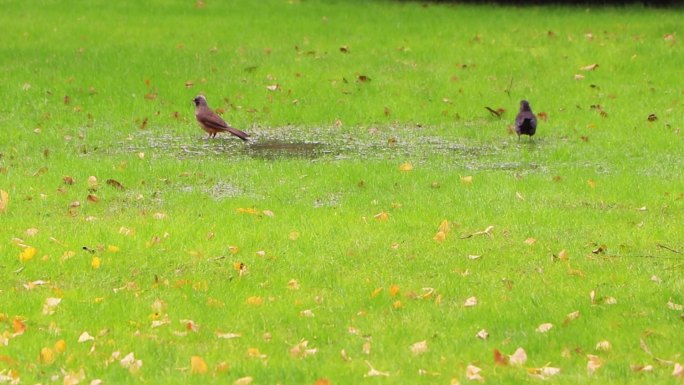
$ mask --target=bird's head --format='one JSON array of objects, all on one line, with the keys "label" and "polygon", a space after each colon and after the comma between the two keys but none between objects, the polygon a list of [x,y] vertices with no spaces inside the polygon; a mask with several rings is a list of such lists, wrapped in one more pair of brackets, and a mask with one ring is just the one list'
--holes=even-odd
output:
[{"label": "bird's head", "polygon": [[202,95],[199,95],[193,99],[193,102],[197,107],[202,106],[207,106],[207,102],[206,98]]},{"label": "bird's head", "polygon": [[520,111],[531,111],[531,108],[529,102],[526,100],[522,100],[520,103]]}]

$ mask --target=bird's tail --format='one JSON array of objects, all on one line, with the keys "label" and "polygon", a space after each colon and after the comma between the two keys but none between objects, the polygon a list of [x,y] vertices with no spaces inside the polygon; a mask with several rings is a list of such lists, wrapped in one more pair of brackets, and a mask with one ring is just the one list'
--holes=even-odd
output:
[{"label": "bird's tail", "polygon": [[237,129],[230,127],[229,128],[228,126],[227,131],[236,136],[240,138],[241,140],[246,141],[248,140],[249,134],[246,133]]}]

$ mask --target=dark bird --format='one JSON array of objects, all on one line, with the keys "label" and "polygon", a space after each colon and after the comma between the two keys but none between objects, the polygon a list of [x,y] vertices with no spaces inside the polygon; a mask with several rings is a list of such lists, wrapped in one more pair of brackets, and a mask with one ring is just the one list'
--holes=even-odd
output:
[{"label": "dark bird", "polygon": [[520,135],[529,135],[530,138],[535,134],[537,126],[537,119],[531,109],[528,101],[522,100],[520,103],[520,111],[516,117],[515,124],[515,130],[518,135],[518,139],[520,139]]},{"label": "dark bird", "polygon": [[230,126],[219,116],[210,109],[204,96],[200,95],[192,99],[196,107],[195,114],[197,120],[204,131],[208,133],[208,138],[214,138],[218,132],[228,132],[244,141],[247,141],[248,134]]}]

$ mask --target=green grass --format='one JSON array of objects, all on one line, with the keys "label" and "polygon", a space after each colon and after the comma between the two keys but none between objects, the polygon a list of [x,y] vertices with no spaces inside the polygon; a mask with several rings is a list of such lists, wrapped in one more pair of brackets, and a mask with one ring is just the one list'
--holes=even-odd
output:
[{"label": "green grass", "polygon": [[[548,383],[675,383],[671,361],[682,363],[682,311],[668,308],[668,302],[684,304],[683,262],[681,253],[684,206],[681,69],[683,65],[681,10],[626,8],[523,8],[383,2],[279,1],[208,2],[202,9],[189,2],[0,2],[0,74],[0,187],[10,200],[0,218],[0,384],[8,374],[26,383],[66,382],[64,373],[84,373],[80,383],[229,383],[250,375],[256,384],[372,383],[467,384],[466,366],[479,366],[487,383],[539,383],[523,369],[495,365],[493,350],[511,354],[520,346],[528,353],[525,369],[548,365],[562,369]],[[254,134],[252,146],[227,137],[206,141],[194,120],[191,99],[200,92],[236,126]],[[519,140],[509,130],[522,98],[547,115],[533,141]],[[270,156],[257,146],[274,140],[319,142],[324,153],[311,157]],[[131,351],[144,365],[133,374],[118,362]],[[295,358],[289,350],[304,339],[316,354]],[[191,356],[201,356],[209,368],[205,375],[190,372]],[[591,376],[587,373],[587,353],[599,356],[604,365]],[[433,240],[443,219],[452,225],[444,243]],[[62,298],[52,315],[42,313],[46,298]],[[23,244],[38,250],[33,259],[20,261]],[[409,346],[425,339],[428,351],[414,356]],[[390,377],[369,379],[367,362]],[[651,373],[634,373],[629,365],[654,365]],[[484,107],[506,109],[501,120],[490,115]],[[534,330],[547,321],[555,326],[544,335]],[[239,339],[219,339],[215,333],[240,333]],[[596,351],[597,342],[610,341],[610,351]],[[491,235],[467,236],[494,225]],[[192,320],[200,329],[191,332],[181,320]],[[476,307],[463,307],[471,295],[479,299]],[[489,332],[487,341],[474,337],[481,328]],[[106,184],[108,178],[122,183],[124,191]],[[28,290],[25,285],[38,279],[47,283]],[[405,161],[413,164],[413,171],[398,171]],[[78,343],[84,330],[95,340]],[[248,268],[241,276],[234,266],[241,262]],[[216,373],[221,362],[229,363],[229,370]],[[563,322],[574,310],[580,318]],[[15,324],[27,327],[15,337]],[[594,72],[579,68],[596,63]],[[570,259],[556,259],[562,249]],[[653,355],[639,347],[642,339]],[[66,351],[54,347],[64,339]],[[256,216],[237,209],[256,209]]]}]

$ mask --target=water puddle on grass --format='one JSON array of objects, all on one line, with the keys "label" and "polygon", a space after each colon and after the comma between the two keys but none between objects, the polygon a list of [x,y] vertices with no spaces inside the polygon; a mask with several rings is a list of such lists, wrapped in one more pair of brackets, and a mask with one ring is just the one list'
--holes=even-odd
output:
[{"label": "water puddle on grass", "polygon": [[330,151],[327,151],[323,143],[315,142],[293,141],[286,141],[275,139],[267,139],[257,142],[248,144],[242,152],[250,157],[264,159],[274,160],[288,158],[315,159],[330,153]]},{"label": "water puddle on grass", "polygon": [[248,158],[276,161],[280,160],[299,159],[315,161],[370,160],[391,160],[401,162],[410,161],[417,164],[426,161],[442,162],[440,167],[476,170],[509,170],[535,168],[539,165],[531,165],[511,157],[512,153],[506,149],[512,146],[524,147],[527,152],[531,151],[529,144],[519,144],[509,140],[483,144],[456,137],[448,138],[430,135],[430,131],[407,128],[401,128],[371,131],[345,132],[333,128],[305,129],[287,127],[278,129],[252,129],[250,140],[246,143],[230,136],[222,136],[212,139],[205,139],[194,133],[178,134],[147,131],[134,138],[116,150],[133,151],[157,150],[167,156],[173,156],[180,159],[192,159],[213,157]]}]

